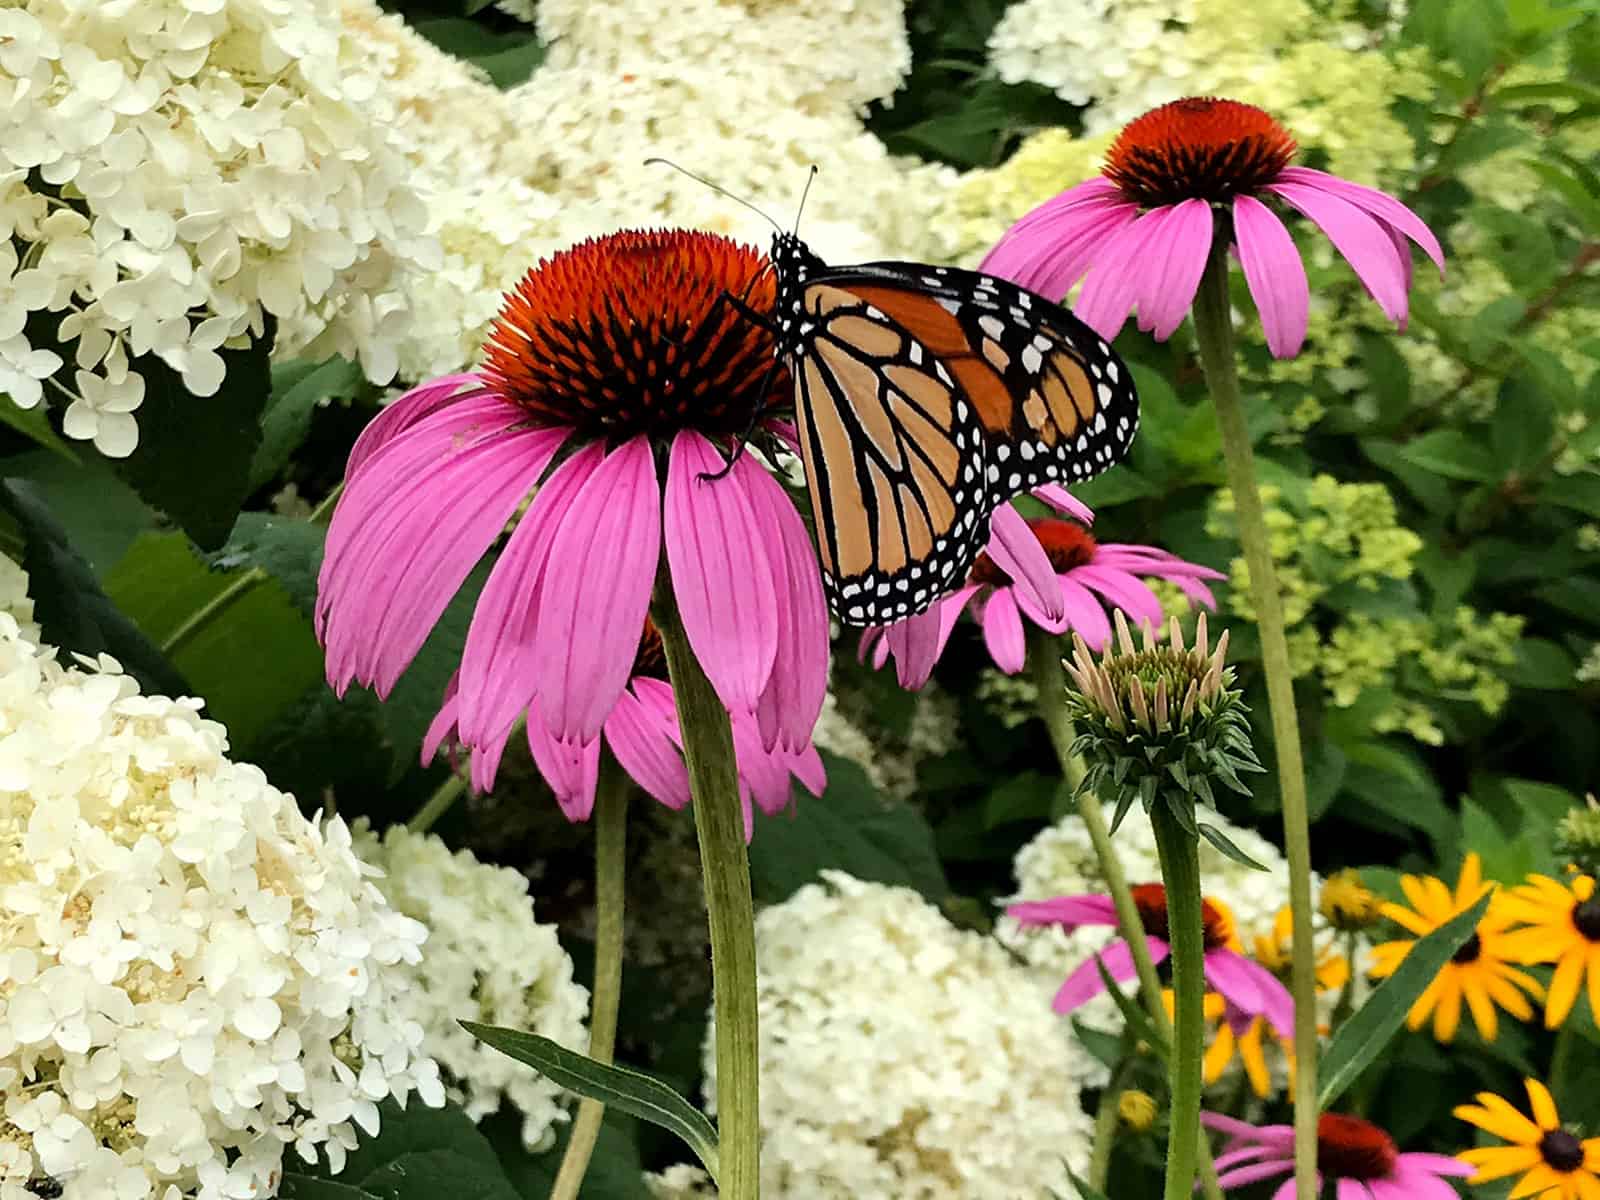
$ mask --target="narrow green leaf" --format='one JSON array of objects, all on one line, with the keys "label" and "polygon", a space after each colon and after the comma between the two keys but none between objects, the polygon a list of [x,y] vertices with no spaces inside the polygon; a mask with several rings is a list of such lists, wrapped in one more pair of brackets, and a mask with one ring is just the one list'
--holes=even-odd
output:
[{"label": "narrow green leaf", "polygon": [[672,1132],[689,1145],[714,1180],[718,1174],[717,1132],[707,1117],[666,1084],[646,1074],[623,1067],[598,1063],[543,1036],[464,1021],[459,1024],[475,1037],[519,1061],[531,1066],[565,1089],[599,1101]]},{"label": "narrow green leaf", "polygon": [[1322,1109],[1327,1110],[1383,1051],[1404,1023],[1413,1004],[1457,951],[1472,937],[1489,904],[1492,894],[1486,894],[1471,908],[1417,942],[1398,967],[1339,1030],[1324,1056],[1319,1072],[1321,1082],[1319,1102]]},{"label": "narrow green leaf", "polygon": [[1268,868],[1244,852],[1225,834],[1216,826],[1202,823],[1198,826],[1200,834],[1227,858],[1249,868],[1264,871]]},{"label": "narrow green leaf", "polygon": [[1092,960],[1104,986],[1124,1018],[1133,1036],[1147,1044],[1162,1060],[1166,1060],[1168,1051],[1166,1039],[1147,1013],[1127,994],[1110,974],[1102,958],[1103,951],[1095,954]]},{"label": "narrow green leaf", "polygon": [[1104,1193],[1094,1188],[1075,1173],[1068,1169],[1068,1176],[1079,1194],[1079,1200],[1108,1200]]}]

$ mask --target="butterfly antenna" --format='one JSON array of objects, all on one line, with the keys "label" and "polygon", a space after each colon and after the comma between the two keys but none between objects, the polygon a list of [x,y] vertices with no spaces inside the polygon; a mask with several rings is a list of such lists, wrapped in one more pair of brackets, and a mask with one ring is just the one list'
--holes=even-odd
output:
[{"label": "butterfly antenna", "polygon": [[661,157],[651,157],[644,160],[644,165],[665,165],[692,179],[706,187],[734,201],[760,216],[779,233],[784,232],[774,219],[749,201],[731,192],[708,179],[691,171],[668,159]]},{"label": "butterfly antenna", "polygon": [[804,187],[794,222],[794,231],[798,233],[799,224],[809,192],[819,170],[816,164],[812,164]]}]

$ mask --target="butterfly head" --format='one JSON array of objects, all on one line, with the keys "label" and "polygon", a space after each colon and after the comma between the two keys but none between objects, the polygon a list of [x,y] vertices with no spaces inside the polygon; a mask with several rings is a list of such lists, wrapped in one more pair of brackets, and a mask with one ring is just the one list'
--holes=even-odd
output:
[{"label": "butterfly head", "polygon": [[778,327],[781,357],[797,338],[803,317],[804,291],[811,277],[826,266],[796,234],[780,231],[772,237],[770,256],[777,284],[774,308],[774,319]]}]

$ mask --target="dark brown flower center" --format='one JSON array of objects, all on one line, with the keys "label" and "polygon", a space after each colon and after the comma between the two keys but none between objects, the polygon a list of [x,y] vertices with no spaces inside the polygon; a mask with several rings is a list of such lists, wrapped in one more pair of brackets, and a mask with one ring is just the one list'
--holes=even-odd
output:
[{"label": "dark brown flower center", "polygon": [[1478,933],[1474,932],[1452,957],[1452,962],[1461,965],[1470,964],[1477,961],[1482,951],[1482,943]]},{"label": "dark brown flower center", "polygon": [[[1097,548],[1094,538],[1081,526],[1071,521],[1049,518],[1028,520],[1029,524],[1056,573],[1061,574],[1092,562]],[[1006,587],[1014,581],[986,552],[982,552],[975,561],[969,577],[971,583]]]},{"label": "dark brown flower center", "polygon": [[1588,941],[1600,943],[1600,897],[1592,897],[1588,900],[1578,903],[1572,909],[1571,918],[1574,928]]},{"label": "dark brown flower center", "polygon": [[1584,1163],[1585,1153],[1583,1145],[1579,1138],[1565,1130],[1557,1129],[1545,1132],[1539,1143],[1539,1151],[1545,1163],[1555,1170],[1564,1173],[1570,1173],[1579,1169]]},{"label": "dark brown flower center", "polygon": [[1398,1149],[1392,1138],[1379,1127],[1357,1117],[1329,1113],[1319,1117],[1317,1166],[1325,1176],[1361,1180],[1384,1179],[1392,1174],[1398,1159]]},{"label": "dark brown flower center", "polygon": [[[1142,927],[1147,935],[1170,941],[1170,928],[1165,887],[1161,884],[1138,884],[1131,889],[1135,905],[1139,913]],[[1218,949],[1227,945],[1231,937],[1231,923],[1225,913],[1209,899],[1202,899],[1203,936],[1206,950]]]},{"label": "dark brown flower center", "polygon": [[573,426],[582,436],[623,438],[638,433],[666,435],[688,427],[710,435],[740,434],[789,391],[786,372],[773,370],[775,338],[725,302],[724,292],[741,298],[758,313],[772,310],[775,286],[764,256],[752,248],[714,234],[680,231],[627,231],[585,241],[538,263],[506,297],[485,344],[482,375],[508,399],[526,409],[535,423]]},{"label": "dark brown flower center", "polygon": [[1298,144],[1267,112],[1250,105],[1218,98],[1185,98],[1159,107],[1127,124],[1109,150],[1103,172],[1130,201],[1149,207],[1168,205],[1194,198],[1224,202],[1239,194],[1255,192],[1277,178],[1294,157]]}]

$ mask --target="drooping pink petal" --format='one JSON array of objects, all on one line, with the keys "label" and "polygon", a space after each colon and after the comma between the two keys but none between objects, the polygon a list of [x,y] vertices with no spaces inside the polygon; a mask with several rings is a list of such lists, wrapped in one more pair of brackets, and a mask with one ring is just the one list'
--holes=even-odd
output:
[{"label": "drooping pink petal", "polygon": [[1445,1155],[1422,1152],[1408,1152],[1399,1156],[1398,1167],[1405,1172],[1424,1172],[1436,1175],[1455,1177],[1467,1177],[1475,1172],[1475,1168],[1457,1158]]},{"label": "drooping pink petal", "polygon": [[869,663],[875,669],[882,669],[887,660],[889,648],[885,636],[886,626],[871,626],[863,631],[858,647],[858,662]]},{"label": "drooping pink petal", "polygon": [[664,536],[673,590],[691,648],[724,705],[731,711],[754,711],[771,674],[778,651],[778,605],[771,568],[763,539],[768,535],[751,502],[752,485],[747,472],[763,470],[743,455],[728,476],[713,481],[700,477],[723,470],[725,460],[702,434],[687,430],[677,434],[671,447],[665,496]]},{"label": "drooping pink petal", "polygon": [[1111,624],[1100,601],[1083,585],[1077,582],[1068,574],[1061,577],[1064,599],[1066,603],[1069,627],[1080,635],[1091,650],[1099,652],[1111,637]]},{"label": "drooping pink petal", "polygon": [[788,809],[792,799],[792,779],[783,751],[768,749],[763,744],[758,726],[753,714],[738,714],[733,717],[732,726],[739,774],[757,805],[768,816]]},{"label": "drooping pink petal", "polygon": [[515,721],[484,737],[472,747],[470,763],[470,782],[473,790],[481,794],[491,792],[505,750],[515,726]]},{"label": "drooping pink petal", "polygon": [[1389,235],[1376,219],[1350,202],[1330,193],[1301,184],[1273,183],[1266,189],[1279,196],[1301,212],[1324,232],[1350,264],[1363,284],[1387,316],[1398,324],[1406,319],[1408,306],[1404,266]]},{"label": "drooping pink petal", "polygon": [[[1433,233],[1417,215],[1400,201],[1384,192],[1312,168],[1290,167],[1280,173],[1280,180],[1319,188],[1354,204],[1416,243],[1435,264],[1442,279],[1445,271],[1442,248]],[[1409,252],[1404,257],[1409,261]]]},{"label": "drooping pink petal", "polygon": [[1373,1200],[1372,1194],[1366,1184],[1353,1178],[1339,1178],[1336,1185],[1336,1200]]},{"label": "drooping pink petal", "polygon": [[466,372],[439,377],[413,388],[380,410],[377,416],[365,426],[352,448],[346,463],[346,477],[354,476],[376,451],[423,419],[445,406],[486,391],[484,381],[476,373]]},{"label": "drooping pink petal", "polygon": [[1293,1147],[1293,1129],[1291,1125],[1279,1124],[1257,1126],[1222,1113],[1205,1110],[1201,1114],[1201,1122],[1204,1127],[1221,1133],[1229,1138],[1275,1146]]},{"label": "drooping pink petal", "polygon": [[1213,220],[1209,202],[1193,197],[1170,207],[1155,210],[1144,250],[1149,262],[1144,275],[1144,288],[1138,296],[1139,328],[1151,333],[1158,340],[1167,340],[1182,322],[1191,307],[1211,249]]},{"label": "drooping pink petal", "polygon": [[788,770],[813,797],[820,797],[826,789],[827,779],[826,770],[816,746],[808,744],[805,748],[799,751],[783,751],[782,754]]},{"label": "drooping pink petal", "polygon": [[1021,671],[1025,663],[1026,643],[1022,622],[1013,590],[1008,587],[996,587],[983,603],[981,622],[985,644],[996,666],[1005,674],[1015,674]]},{"label": "drooping pink petal", "polygon": [[1137,206],[1120,198],[1115,186],[1101,176],[1079,185],[1035,208],[1013,225],[981,262],[978,270],[1011,280],[1056,301],[1064,297],[1078,279],[1095,263],[1111,238],[1139,215]]},{"label": "drooping pink petal", "polygon": [[1269,1161],[1226,1171],[1219,1170],[1217,1182],[1220,1188],[1227,1189],[1240,1188],[1252,1183],[1273,1178],[1284,1173],[1293,1171],[1293,1161],[1279,1158]]},{"label": "drooping pink petal", "polygon": [[[1296,1188],[1295,1180],[1291,1177],[1275,1190],[1271,1200],[1294,1200]],[[1319,1172],[1315,1178],[1315,1190],[1320,1193],[1322,1187],[1322,1178]]]},{"label": "drooping pink petal", "polygon": [[[604,739],[623,769],[653,798],[673,809],[681,809],[691,798],[687,768],[674,739],[662,725],[657,708],[636,696],[642,685],[658,684],[662,681],[637,677],[618,699],[604,726]],[[670,713],[671,730],[678,730],[675,710]]]},{"label": "drooping pink petal", "polygon": [[1090,507],[1071,495],[1064,486],[1057,484],[1046,484],[1032,490],[1033,495],[1059,512],[1072,517],[1087,526],[1094,523],[1094,512]]},{"label": "drooping pink petal", "polygon": [[1234,1148],[1216,1156],[1214,1160],[1214,1166],[1218,1172],[1223,1172],[1245,1163],[1254,1162],[1270,1156],[1276,1156],[1277,1152],[1274,1147],[1259,1142]]},{"label": "drooping pink petal", "polygon": [[782,488],[768,473],[758,470],[745,475],[758,522],[764,525],[778,614],[778,639],[772,669],[756,710],[763,742],[768,748],[780,744],[794,752],[808,746],[826,693],[828,666],[828,617],[817,560],[802,518]]},{"label": "drooping pink petal", "polygon": [[1304,266],[1291,235],[1271,209],[1253,197],[1240,194],[1233,203],[1234,229],[1245,278],[1258,310],[1270,352],[1277,358],[1294,358],[1303,345],[1307,330],[1309,306],[1309,287]]},{"label": "drooping pink petal", "polygon": [[[1136,977],[1137,972],[1127,942],[1118,940],[1112,943],[1097,955],[1084,962],[1067,978],[1052,1001],[1052,1011],[1063,1015],[1071,1013],[1104,990],[1104,983],[1096,962],[1097,957],[1111,978],[1120,985]],[[1158,964],[1166,959],[1170,951],[1167,943],[1161,939],[1148,938],[1152,962]]]},{"label": "drooping pink petal", "polygon": [[885,641],[895,662],[897,679],[901,687],[913,691],[918,690],[927,682],[936,663],[944,640],[941,634],[943,615],[950,602],[946,600],[937,603],[929,610],[889,625],[885,631]]},{"label": "drooping pink petal", "polygon": [[1161,601],[1149,587],[1133,575],[1094,562],[1074,569],[1070,573],[1072,579],[1099,593],[1133,619],[1135,627],[1146,624],[1158,630],[1165,621]]},{"label": "drooping pink petal", "polygon": [[1294,1002],[1284,985],[1269,971],[1252,960],[1224,947],[1205,952],[1205,975],[1215,989],[1240,1011],[1263,1015],[1278,1033],[1285,1036],[1292,1036],[1294,1025]]},{"label": "drooping pink petal", "polygon": [[599,734],[610,711],[628,683],[654,585],[661,541],[660,494],[650,440],[639,434],[607,454],[576,493],[551,543],[534,620],[534,673],[536,702],[549,728],[564,739],[588,742]]},{"label": "drooping pink petal", "polygon": [[425,733],[420,750],[420,761],[423,766],[430,765],[439,749],[447,740],[453,739],[456,733],[458,703],[457,699],[459,672],[454,672],[447,683],[440,708]]},{"label": "drooping pink petal", "polygon": [[480,595],[469,627],[460,668],[459,726],[463,743],[475,746],[507,729],[529,705],[537,689],[535,643],[536,621],[543,573],[549,561],[549,551],[574,499],[604,457],[602,445],[593,442],[577,451],[557,468],[539,490],[509,538]]},{"label": "drooping pink petal", "polygon": [[572,822],[587,820],[592,813],[598,777],[600,738],[563,740],[546,727],[536,714],[530,713],[526,724],[527,740],[535,762],[553,792],[564,815]]},{"label": "drooping pink petal", "polygon": [[1118,921],[1111,896],[1095,894],[1056,897],[1044,900],[1017,902],[1007,907],[1006,914],[1025,927],[1059,925],[1069,930],[1088,925],[1115,925]]},{"label": "drooping pink petal", "polygon": [[1056,572],[1032,527],[1010,504],[1002,504],[992,513],[987,551],[994,562],[1010,577],[1018,593],[1027,593],[1033,605],[1051,622],[1058,621],[1064,612],[1059,581]]},{"label": "drooping pink petal", "polygon": [[381,698],[387,696],[476,562],[490,546],[541,475],[566,436],[563,430],[518,431],[509,429],[505,404],[498,405],[498,425],[472,424],[472,431],[490,430],[463,444],[454,409],[469,407],[469,400],[424,420],[377,452],[348,484],[335,513],[318,582],[317,624],[327,648],[328,679],[341,695],[353,679],[370,680]]},{"label": "drooping pink petal", "polygon": [[1145,213],[1132,222],[1123,225],[1100,247],[1073,308],[1077,316],[1108,341],[1115,340],[1136,301],[1149,293],[1152,265],[1144,252],[1152,231],[1159,228],[1159,216],[1167,210],[1159,208]]}]

